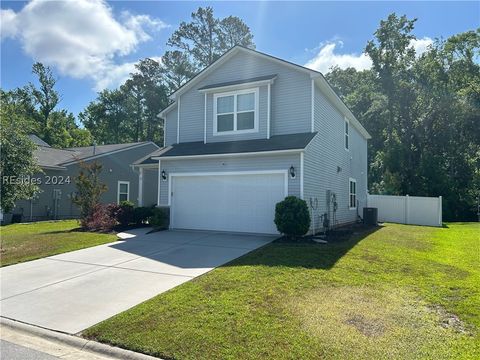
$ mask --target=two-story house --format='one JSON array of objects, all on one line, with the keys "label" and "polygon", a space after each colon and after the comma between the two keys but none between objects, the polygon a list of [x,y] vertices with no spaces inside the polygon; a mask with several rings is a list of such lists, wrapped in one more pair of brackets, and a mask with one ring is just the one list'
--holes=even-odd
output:
[{"label": "two-story house", "polygon": [[241,46],[237,45],[171,95],[173,103],[159,114],[165,121],[165,147],[134,163],[142,177],[145,171],[158,171],[158,193],[144,194],[144,198],[157,196],[157,205],[170,208],[170,227],[178,229],[196,229],[261,233],[277,233],[274,221],[275,204],[291,194],[306,200],[312,215],[312,230],[321,228],[326,217],[332,226],[356,221],[366,201],[367,187],[367,141],[369,134],[331,88],[321,73]]}]

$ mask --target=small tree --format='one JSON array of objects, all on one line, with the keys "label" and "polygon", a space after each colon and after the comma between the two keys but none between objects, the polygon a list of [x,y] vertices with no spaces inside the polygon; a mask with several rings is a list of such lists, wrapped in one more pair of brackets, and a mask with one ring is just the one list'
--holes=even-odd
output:
[{"label": "small tree", "polygon": [[82,223],[92,214],[96,207],[100,202],[101,195],[108,190],[107,186],[99,180],[99,176],[102,170],[102,165],[95,161],[91,163],[80,162],[80,171],[78,176],[74,179],[77,189],[77,193],[73,199],[74,203],[78,205],[80,209]]},{"label": "small tree", "polygon": [[274,221],[279,232],[286,235],[288,237],[293,239],[305,235],[309,229],[311,220],[307,204],[305,201],[294,196],[288,196],[282,201],[276,204]]}]

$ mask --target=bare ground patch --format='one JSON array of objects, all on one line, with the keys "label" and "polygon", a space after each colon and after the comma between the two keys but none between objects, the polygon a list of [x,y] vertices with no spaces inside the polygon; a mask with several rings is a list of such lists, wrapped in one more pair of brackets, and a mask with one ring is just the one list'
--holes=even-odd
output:
[{"label": "bare ground patch", "polygon": [[357,351],[356,359],[379,358],[414,359],[428,358],[447,359],[457,357],[450,345],[452,341],[468,335],[463,324],[456,315],[448,313],[440,306],[432,307],[418,300],[413,294],[401,289],[384,291],[367,287],[336,287],[320,288],[303,296],[290,305],[300,320],[302,328],[311,336],[315,337],[326,350],[327,358],[349,358],[350,350],[353,346]]}]

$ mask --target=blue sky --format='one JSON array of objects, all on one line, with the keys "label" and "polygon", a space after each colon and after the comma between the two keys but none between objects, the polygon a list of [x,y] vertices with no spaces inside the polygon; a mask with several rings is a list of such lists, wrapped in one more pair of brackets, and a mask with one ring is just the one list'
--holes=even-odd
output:
[{"label": "blue sky", "polygon": [[168,38],[181,21],[188,21],[191,13],[200,6],[213,6],[216,18],[234,15],[243,19],[252,30],[257,49],[278,57],[325,72],[331,65],[352,66],[361,69],[369,67],[369,59],[362,53],[367,41],[371,39],[380,21],[392,12],[418,18],[414,33],[419,40],[413,45],[420,51],[434,39],[477,28],[480,24],[480,2],[255,2],[217,2],[117,1],[105,3],[99,0],[53,1],[46,3],[38,0],[32,2],[2,1],[1,6],[2,41],[1,46],[1,87],[8,90],[35,80],[30,71],[34,61],[41,61],[52,68],[58,79],[58,89],[63,98],[59,106],[77,114],[96,96],[96,92],[106,87],[113,88],[119,85],[133,68],[134,63],[144,57],[161,58]]}]

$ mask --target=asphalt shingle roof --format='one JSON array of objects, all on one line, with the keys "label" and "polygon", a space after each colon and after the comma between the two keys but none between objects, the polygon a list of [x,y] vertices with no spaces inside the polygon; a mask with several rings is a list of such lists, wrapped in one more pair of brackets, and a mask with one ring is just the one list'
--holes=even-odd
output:
[{"label": "asphalt shingle roof", "polygon": [[274,79],[277,75],[278,74],[271,74],[273,75],[269,75],[251,78],[239,80],[237,81],[232,81],[214,84],[207,85],[200,88],[197,90],[206,90],[214,88],[229,86],[235,85],[239,85],[249,83]]},{"label": "asphalt shingle roof", "polygon": [[136,142],[134,143],[102,145],[96,145],[94,151],[94,146],[82,147],[78,147],[59,149],[53,148],[46,146],[39,145],[34,153],[40,167],[54,167],[63,168],[65,164],[73,161],[86,160],[93,156],[96,156],[119,150],[125,149],[148,142]]},{"label": "asphalt shingle roof", "polygon": [[136,165],[143,165],[157,163],[152,158],[158,157],[163,158],[182,156],[211,155],[245,153],[288,150],[303,149],[307,146],[317,133],[305,133],[282,135],[273,136],[269,139],[260,139],[224,142],[216,142],[204,144],[203,142],[190,142],[177,144],[164,148],[160,149],[141,159],[134,163]]}]

